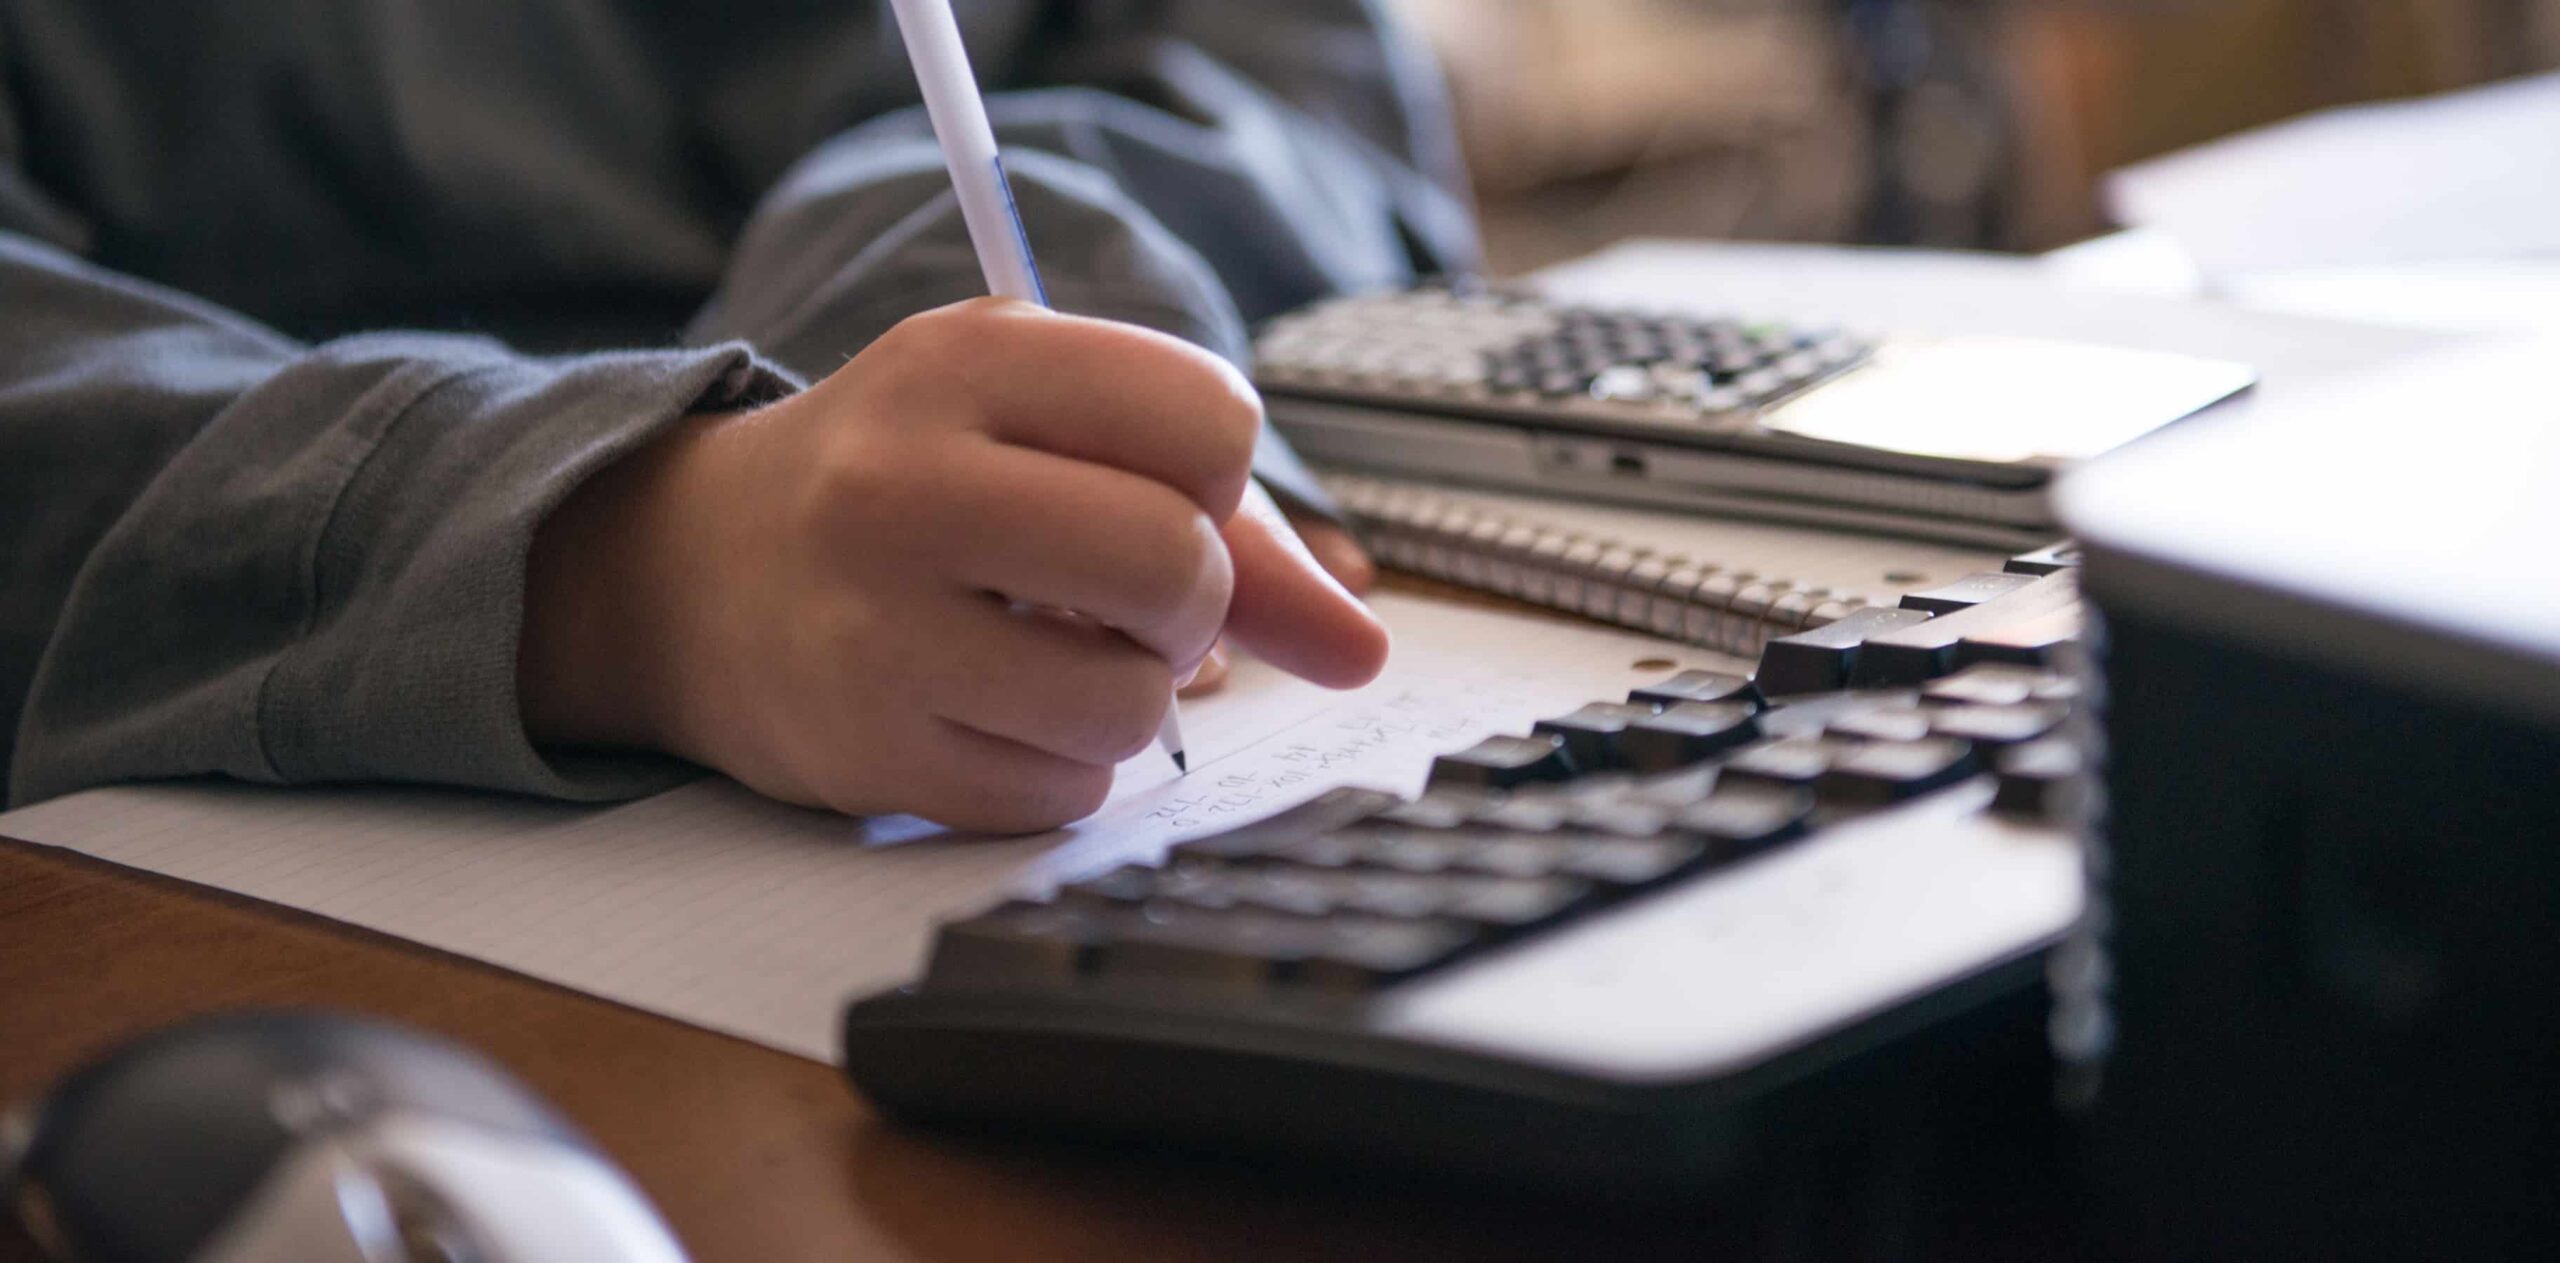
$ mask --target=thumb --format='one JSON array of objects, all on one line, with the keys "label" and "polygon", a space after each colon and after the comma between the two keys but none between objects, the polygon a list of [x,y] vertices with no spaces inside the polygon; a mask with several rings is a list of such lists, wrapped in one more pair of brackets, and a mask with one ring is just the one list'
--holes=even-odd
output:
[{"label": "thumb", "polygon": [[1320,565],[1260,485],[1250,485],[1239,510],[1222,531],[1234,564],[1235,585],[1225,633],[1232,641],[1281,669],[1327,687],[1352,689],[1375,678],[1386,662],[1391,640],[1384,625]]}]

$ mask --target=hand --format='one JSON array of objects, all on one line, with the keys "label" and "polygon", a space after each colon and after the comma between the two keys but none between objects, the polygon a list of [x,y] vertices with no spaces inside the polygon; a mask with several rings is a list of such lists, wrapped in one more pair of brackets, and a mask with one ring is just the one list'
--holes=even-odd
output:
[{"label": "hand", "polygon": [[975,300],[909,319],[810,390],[755,412],[696,418],[589,481],[542,525],[530,559],[518,684],[528,729],[539,743],[659,749],[718,769],[771,797],[858,814],[911,812],[966,830],[1035,831],[1090,814],[1108,793],[1114,764],[1151,743],[1175,681],[1191,672],[1223,629],[1284,668],[1334,687],[1365,683],[1384,664],[1385,630],[1351,596],[1253,514],[1238,518],[1261,407],[1250,386],[1225,362],[1166,335],[997,300]]},{"label": "hand", "polygon": [[[1291,575],[1309,579],[1318,573],[1328,576],[1354,597],[1364,596],[1375,579],[1376,567],[1351,534],[1329,520],[1310,514],[1282,513],[1258,485],[1248,489],[1245,505],[1223,532],[1232,555],[1239,558],[1239,589],[1248,596],[1267,588],[1246,579],[1254,557],[1287,557],[1294,565],[1273,566],[1275,581],[1286,582]],[[1186,698],[1212,693],[1224,685],[1230,668],[1225,639],[1214,645],[1179,693]],[[1285,642],[1271,648],[1284,666],[1293,647]],[[1239,632],[1249,646],[1256,648],[1250,618]],[[1297,602],[1284,598],[1276,602],[1286,609]]]}]

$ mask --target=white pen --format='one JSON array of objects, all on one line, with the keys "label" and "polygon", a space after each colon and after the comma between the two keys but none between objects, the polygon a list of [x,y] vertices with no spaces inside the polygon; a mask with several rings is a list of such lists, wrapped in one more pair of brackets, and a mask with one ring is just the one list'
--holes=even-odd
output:
[{"label": "white pen", "polygon": [[[945,158],[965,224],[990,291],[995,295],[1047,306],[1046,297],[949,0],[891,0],[936,140]],[[1188,772],[1176,701],[1169,698],[1157,740],[1180,772]]]}]

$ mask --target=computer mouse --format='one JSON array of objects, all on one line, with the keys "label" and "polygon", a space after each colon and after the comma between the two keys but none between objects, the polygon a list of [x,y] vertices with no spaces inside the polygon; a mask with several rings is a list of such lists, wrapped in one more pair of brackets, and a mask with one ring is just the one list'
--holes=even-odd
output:
[{"label": "computer mouse", "polygon": [[382,1023],[296,1010],[219,1016],[152,1033],[71,1074],[0,1136],[0,1198],[15,1206],[37,1240],[63,1260],[91,1263],[683,1263],[682,1247],[635,1184],[553,1110],[486,1059],[451,1043]]}]

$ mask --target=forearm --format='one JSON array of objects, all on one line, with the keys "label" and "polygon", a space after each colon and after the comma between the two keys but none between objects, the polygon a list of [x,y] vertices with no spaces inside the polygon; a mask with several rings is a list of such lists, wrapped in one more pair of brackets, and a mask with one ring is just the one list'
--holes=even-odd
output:
[{"label": "forearm", "polygon": [[535,750],[523,731],[515,689],[525,561],[536,524],[582,480],[697,408],[734,406],[787,388],[741,348],[558,360],[528,359],[479,339],[397,334],[302,347],[236,318],[21,242],[0,246],[0,287],[14,318],[0,329],[0,442],[19,455],[6,548],[69,577],[31,602],[11,601],[12,660],[37,663],[14,713],[9,796],[21,802],[111,780],[213,773],[266,781],[383,779],[483,785],[566,796],[613,796],[667,781],[669,769],[563,760]]}]

